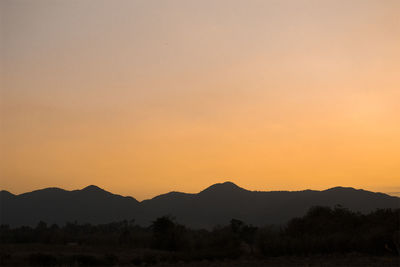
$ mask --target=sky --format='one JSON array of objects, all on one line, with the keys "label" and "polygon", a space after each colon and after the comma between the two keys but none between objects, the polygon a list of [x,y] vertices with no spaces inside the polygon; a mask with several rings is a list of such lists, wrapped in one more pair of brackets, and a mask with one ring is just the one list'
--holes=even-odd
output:
[{"label": "sky", "polygon": [[0,188],[17,194],[45,187],[59,187],[70,190],[94,184],[114,193],[133,196],[140,200],[171,191],[198,192],[215,182],[232,181],[249,190],[282,190],[325,189],[336,186],[348,186],[382,192],[400,192],[400,19],[400,0],[326,0],[261,0],[180,1],[126,0],[2,0],[0,4]]}]

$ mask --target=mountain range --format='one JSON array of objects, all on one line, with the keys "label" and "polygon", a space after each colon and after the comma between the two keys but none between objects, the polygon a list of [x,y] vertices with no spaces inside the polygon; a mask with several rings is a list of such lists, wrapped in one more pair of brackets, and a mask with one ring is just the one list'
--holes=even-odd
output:
[{"label": "mountain range", "polygon": [[346,187],[336,187],[321,191],[310,190],[298,191],[250,191],[240,187],[230,181],[213,185],[198,193],[193,194],[178,192],[172,192],[139,202],[134,198],[113,194],[93,185],[77,190],[69,191],[57,188],[48,188],[18,195],[13,194],[4,190],[0,192],[0,224],[8,224],[13,227],[25,225],[34,226],[41,220],[49,224],[56,223],[60,225],[71,222],[98,224],[124,220],[133,220],[140,225],[148,225],[157,218],[164,215],[169,215],[175,218],[177,222],[193,228],[209,228],[214,226],[228,224],[232,217],[257,226],[269,224],[282,224],[295,217],[303,216],[311,206],[330,206],[341,205],[353,211],[365,213],[381,208],[400,208],[400,198],[384,194]]}]

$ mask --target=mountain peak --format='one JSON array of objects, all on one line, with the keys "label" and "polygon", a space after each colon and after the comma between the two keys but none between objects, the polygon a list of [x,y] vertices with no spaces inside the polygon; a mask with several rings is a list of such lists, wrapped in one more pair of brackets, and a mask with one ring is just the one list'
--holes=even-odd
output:
[{"label": "mountain peak", "polygon": [[105,192],[105,190],[97,186],[93,185],[90,185],[86,187],[81,190],[81,191],[92,192]]},{"label": "mountain peak", "polygon": [[238,186],[234,183],[229,181],[226,182],[222,183],[217,183],[207,188],[200,192],[200,193],[213,192],[218,192],[226,193],[224,192],[242,191],[248,191]]},{"label": "mountain peak", "polygon": [[336,192],[343,191],[357,191],[357,190],[351,187],[335,186],[337,187],[333,187],[325,190],[323,191],[329,191],[327,192],[332,191]]}]

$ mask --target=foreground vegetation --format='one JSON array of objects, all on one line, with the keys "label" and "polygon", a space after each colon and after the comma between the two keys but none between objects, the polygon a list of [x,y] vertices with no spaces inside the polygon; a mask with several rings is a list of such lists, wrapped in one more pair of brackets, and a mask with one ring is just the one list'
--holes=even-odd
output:
[{"label": "foreground vegetation", "polygon": [[276,226],[254,227],[234,218],[225,226],[218,226],[211,230],[193,230],[177,223],[169,216],[158,218],[148,227],[142,227],[135,224],[133,220],[100,225],[69,223],[61,227],[40,222],[35,228],[27,227],[11,228],[3,224],[0,229],[0,265],[111,265],[180,265],[206,266],[216,262],[216,265],[237,266],[245,262],[249,265],[290,265],[296,262],[302,265],[323,263],[328,257],[333,265],[347,265],[351,262],[361,261],[356,265],[389,265],[398,266],[400,215],[400,210],[378,210],[366,215],[352,212],[342,207],[338,206],[334,208],[324,207],[312,207],[304,217],[292,219],[284,226]]}]

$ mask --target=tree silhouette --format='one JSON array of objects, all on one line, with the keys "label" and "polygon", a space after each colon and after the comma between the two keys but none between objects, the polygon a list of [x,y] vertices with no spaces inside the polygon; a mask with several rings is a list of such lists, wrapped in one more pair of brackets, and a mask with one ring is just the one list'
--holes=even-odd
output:
[{"label": "tree silhouette", "polygon": [[151,227],[153,234],[153,245],[155,248],[168,250],[171,251],[177,250],[181,246],[185,229],[183,226],[176,224],[171,216],[165,216],[158,218],[152,223]]}]

